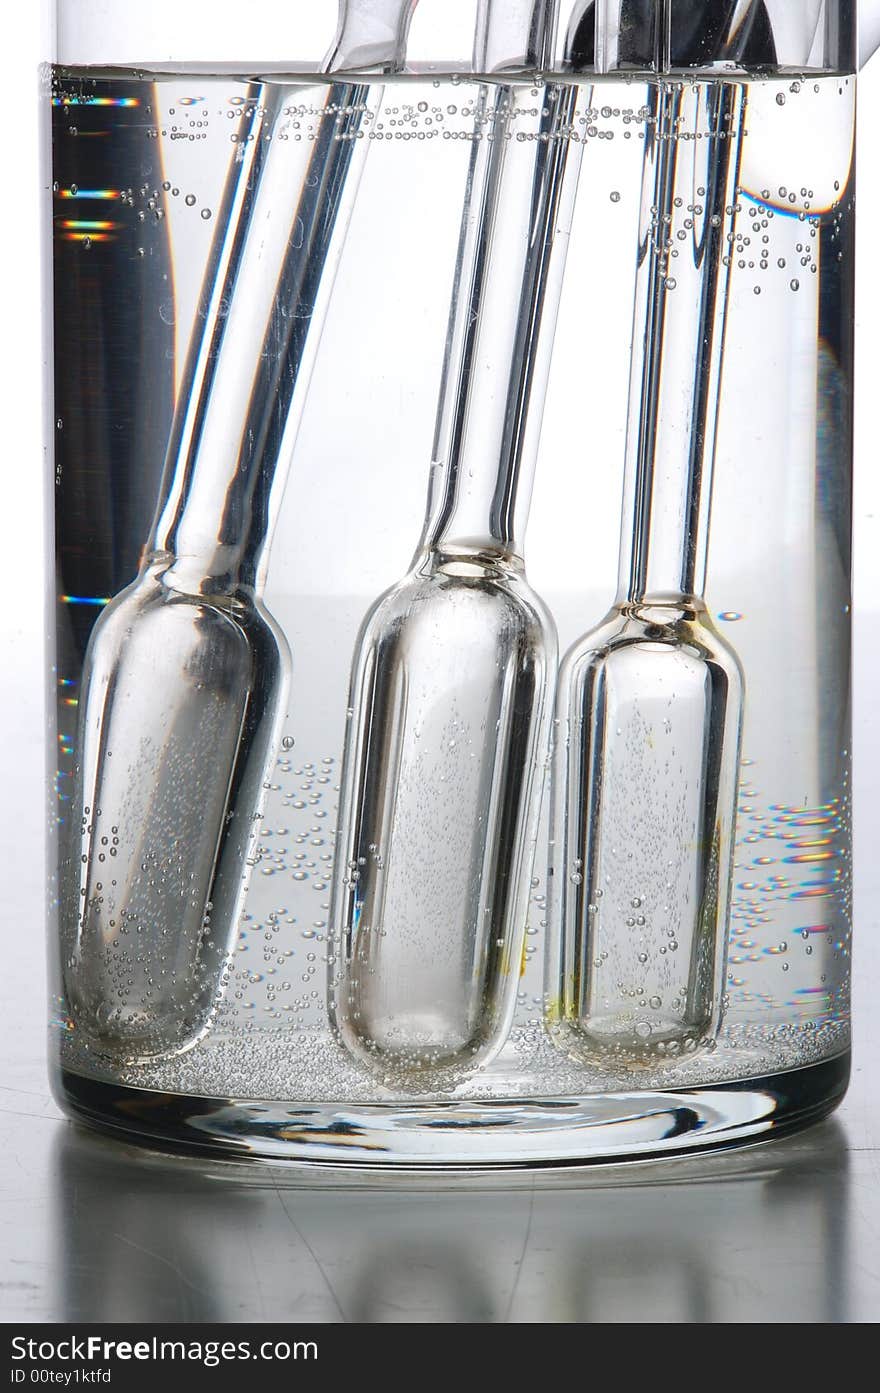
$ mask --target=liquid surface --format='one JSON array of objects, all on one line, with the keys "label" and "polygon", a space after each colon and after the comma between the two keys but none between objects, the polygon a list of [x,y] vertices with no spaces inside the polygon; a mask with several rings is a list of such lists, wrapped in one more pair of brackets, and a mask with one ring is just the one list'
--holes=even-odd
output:
[{"label": "liquid surface", "polygon": [[[714,1051],[638,1074],[641,1087],[746,1077],[822,1059],[848,1044],[850,900],[848,682],[848,556],[853,90],[851,78],[787,78],[748,83],[741,142],[706,598],[715,625],[730,638],[744,669],[746,693],[723,1024]],[[410,78],[390,82],[363,136],[370,146],[269,556],[263,597],[293,653],[290,701],[267,789],[228,981],[208,1033],[188,1052],[146,1064],[88,1045],[70,1002],[58,993],[54,1019],[65,1064],[101,1078],[192,1093],[320,1100],[420,1096],[418,1082],[379,1083],[333,1041],[326,1006],[334,845],[351,660],[361,622],[376,598],[405,575],[422,522],[431,465],[431,442],[471,147],[478,136],[478,84]],[[100,608],[134,578],[153,519],[173,410],[242,109],[259,98],[245,79],[57,72],[53,112],[58,575],[59,847],[69,856],[69,806],[79,750],[76,719],[85,644]],[[615,585],[647,82],[597,82],[581,123],[565,137],[585,142],[526,551],[529,580],[552,612],[563,651],[607,612]],[[547,836],[546,807],[538,837],[514,1027],[500,1055],[454,1086],[456,1096],[572,1095],[632,1085],[632,1074],[573,1063],[550,1044],[543,1027]],[[122,980],[141,973],[136,935],[119,935],[113,951]],[[191,772],[178,757],[174,777],[200,786],[201,743],[193,742]],[[680,257],[702,194],[682,214]],[[310,89],[303,87],[303,138],[308,140]],[[536,104],[559,99],[536,84]]]}]

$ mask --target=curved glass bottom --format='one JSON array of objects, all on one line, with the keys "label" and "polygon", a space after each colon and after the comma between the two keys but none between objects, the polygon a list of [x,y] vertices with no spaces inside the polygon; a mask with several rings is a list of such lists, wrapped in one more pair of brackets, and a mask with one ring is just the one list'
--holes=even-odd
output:
[{"label": "curved glass bottom", "polygon": [[768,1140],[823,1118],[841,1101],[849,1081],[850,1052],[828,1060],[769,1076],[680,1090],[618,1092],[581,1097],[445,1103],[311,1104],[186,1096],[101,1082],[61,1069],[56,1092],[66,1112],[94,1127],[162,1148],[240,1161],[249,1160],[340,1170],[464,1173],[577,1166],[651,1160]]}]

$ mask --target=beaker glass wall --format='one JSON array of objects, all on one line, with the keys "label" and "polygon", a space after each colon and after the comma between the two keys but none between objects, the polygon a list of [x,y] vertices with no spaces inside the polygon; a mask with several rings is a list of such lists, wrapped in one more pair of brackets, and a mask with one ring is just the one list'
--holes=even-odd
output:
[{"label": "beaker glass wall", "polygon": [[848,1071],[851,907],[849,699],[855,47],[851,5],[672,4],[320,3],[301,15],[258,3],[246,37],[220,4],[209,55],[195,6],[178,21],[80,2],[59,5],[58,45],[45,96],[51,151],[57,729],[52,1034],[59,1096],[80,1117],[184,1145],[334,1164],[517,1165],[658,1154],[755,1136],[823,1114],[843,1095]]}]

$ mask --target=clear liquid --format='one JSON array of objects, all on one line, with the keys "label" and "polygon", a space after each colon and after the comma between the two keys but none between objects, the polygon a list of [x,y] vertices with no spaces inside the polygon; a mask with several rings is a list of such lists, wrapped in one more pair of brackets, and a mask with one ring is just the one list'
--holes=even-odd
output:
[{"label": "clear liquid", "polygon": [[[352,659],[361,623],[378,597],[405,576],[423,521],[434,419],[479,87],[468,80],[391,80],[365,137],[369,148],[269,556],[263,600],[293,652],[291,687],[247,869],[246,898],[204,1032],[148,1061],[123,1041],[89,1039],[89,1008],[59,991],[56,1018],[62,1060],[74,1073],[192,1094],[316,1100],[417,1097],[446,1088],[457,1096],[574,1096],[634,1084],[625,1061],[577,1062],[556,1048],[543,1029],[547,798],[520,930],[524,944],[512,1026],[500,1053],[442,1085],[415,1072],[382,1078],[333,1036],[327,1010],[332,895],[349,868],[334,857]],[[849,997],[848,556],[853,79],[789,77],[748,83],[723,377],[706,600],[715,623],[731,639],[745,672],[746,696],[723,1019],[714,1050],[640,1071],[638,1087],[744,1078],[831,1056],[847,1046]],[[59,72],[54,110],[58,583],[59,805],[62,887],[75,872],[69,822],[79,751],[77,717],[85,642],[103,603],[133,581],[153,519],[172,416],[237,128],[254,88],[246,79]],[[607,613],[615,583],[647,82],[598,82],[577,135],[585,142],[526,548],[529,581],[553,615],[562,651]],[[182,959],[156,935],[146,965],[135,933],[108,932],[106,955],[116,984],[180,975]],[[414,802],[405,824],[428,869],[411,909],[424,927],[432,874],[451,890],[462,869],[461,827],[438,849]],[[150,850],[134,898],[148,904],[156,867],[174,866],[183,822]],[[194,740],[174,776],[191,790],[209,786],[210,755]],[[462,752],[440,720],[432,777],[455,774]],[[204,979],[177,982],[170,1001],[184,1015]],[[154,796],[146,766],[130,776],[138,796]],[[62,895],[62,944],[76,913]],[[135,731],[112,737],[121,755]]]}]

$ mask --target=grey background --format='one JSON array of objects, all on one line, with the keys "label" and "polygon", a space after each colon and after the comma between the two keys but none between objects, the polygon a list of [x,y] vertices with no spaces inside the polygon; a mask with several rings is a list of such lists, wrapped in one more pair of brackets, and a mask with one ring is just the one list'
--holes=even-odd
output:
[{"label": "grey background", "polygon": [[797,1137],[735,1153],[666,1165],[603,1169],[565,1183],[523,1179],[514,1188],[424,1189],[409,1181],[384,1190],[297,1186],[281,1173],[165,1159],[87,1133],[65,1120],[49,1096],[44,1059],[43,910],[44,747],[40,451],[42,426],[39,225],[39,135],[33,118],[36,63],[43,55],[35,6],[22,6],[3,28],[20,81],[15,197],[0,224],[0,266],[6,269],[0,356],[0,481],[3,491],[4,601],[0,608],[0,826],[3,953],[0,975],[0,1319],[7,1321],[538,1321],[874,1321],[880,1314],[880,1043],[878,930],[880,766],[876,729],[880,642],[880,487],[876,467],[876,318],[880,305],[872,242],[880,214],[871,113],[880,98],[880,59],[862,78],[855,599],[856,1049],[853,1087],[834,1119]]}]

